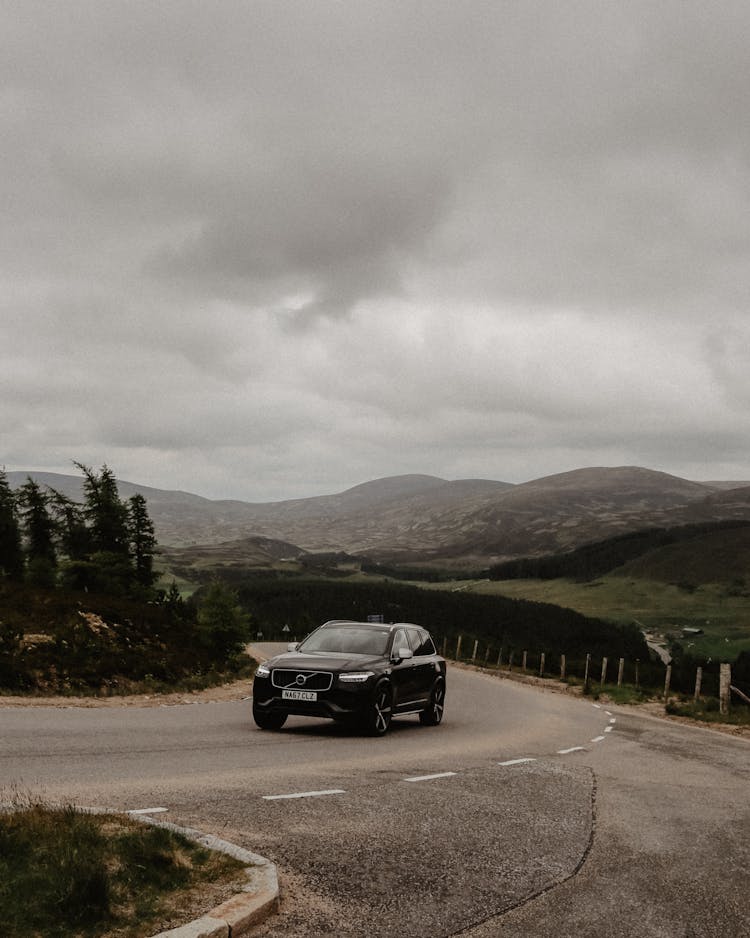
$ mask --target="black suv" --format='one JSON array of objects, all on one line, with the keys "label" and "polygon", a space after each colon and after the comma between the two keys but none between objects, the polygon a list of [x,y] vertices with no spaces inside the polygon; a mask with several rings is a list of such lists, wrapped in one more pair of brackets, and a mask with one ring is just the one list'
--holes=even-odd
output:
[{"label": "black suv", "polygon": [[328,718],[359,726],[371,735],[380,736],[387,732],[392,716],[418,714],[423,725],[438,725],[442,719],[446,688],[446,665],[427,630],[411,623],[381,624],[336,620],[327,622],[309,635],[298,645],[291,644],[288,651],[261,664],[256,671],[253,690],[253,718],[261,729],[280,729],[290,714]]}]

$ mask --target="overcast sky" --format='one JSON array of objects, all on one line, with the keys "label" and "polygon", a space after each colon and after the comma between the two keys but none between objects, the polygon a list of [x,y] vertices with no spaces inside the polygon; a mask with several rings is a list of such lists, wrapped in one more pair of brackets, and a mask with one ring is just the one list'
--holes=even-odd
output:
[{"label": "overcast sky", "polygon": [[483,477],[518,482],[589,465],[640,465],[698,479],[750,479],[750,3],[520,0],[156,2],[6,0],[0,9],[2,249],[0,253],[0,465],[71,472],[71,460],[108,465],[124,480],[258,502],[334,492],[380,476],[420,472],[451,478]]}]

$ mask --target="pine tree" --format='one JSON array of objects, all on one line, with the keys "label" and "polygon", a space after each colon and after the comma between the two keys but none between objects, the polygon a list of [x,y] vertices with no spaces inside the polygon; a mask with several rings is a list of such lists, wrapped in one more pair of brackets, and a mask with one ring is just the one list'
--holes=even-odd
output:
[{"label": "pine tree", "polygon": [[129,552],[128,509],[126,505],[119,497],[117,482],[111,470],[105,464],[98,476],[91,468],[79,463],[74,463],[84,474],[84,493],[85,497],[84,514],[90,526],[93,551],[127,556]]},{"label": "pine tree", "polygon": [[50,504],[55,520],[58,533],[60,551],[69,561],[84,560],[91,552],[91,534],[86,526],[82,506],[56,490],[50,488]]},{"label": "pine tree", "polygon": [[42,586],[54,586],[56,580],[57,556],[55,545],[56,524],[49,510],[50,498],[37,482],[29,477],[18,493],[18,500],[21,510],[26,546],[27,578],[35,584]]},{"label": "pine tree", "polygon": [[148,514],[146,500],[142,494],[135,494],[129,500],[129,532],[131,555],[135,570],[135,576],[137,583],[144,587],[148,588],[152,586],[155,580],[155,575],[153,569],[153,558],[156,545],[156,539],[154,533],[154,526]]},{"label": "pine tree", "polygon": [[240,609],[237,593],[216,579],[208,586],[199,603],[196,630],[199,641],[214,659],[221,660],[242,650],[243,644],[250,639],[250,617]]},{"label": "pine tree", "polygon": [[68,584],[74,588],[82,588],[110,594],[126,594],[135,582],[135,570],[131,559],[128,523],[128,505],[119,498],[116,478],[105,464],[99,474],[81,463],[74,463],[84,474],[84,502],[82,513],[87,526],[90,541],[86,558],[67,565],[66,578]]},{"label": "pine tree", "polygon": [[5,576],[15,580],[21,580],[23,576],[24,563],[16,498],[8,483],[7,476],[4,470],[0,470],[0,576]]}]

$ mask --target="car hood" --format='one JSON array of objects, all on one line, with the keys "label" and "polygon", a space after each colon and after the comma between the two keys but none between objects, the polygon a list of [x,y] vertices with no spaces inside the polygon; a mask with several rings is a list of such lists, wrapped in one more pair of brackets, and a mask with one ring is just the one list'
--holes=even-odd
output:
[{"label": "car hood", "polygon": [[271,659],[265,663],[267,667],[276,668],[286,668],[300,670],[315,670],[338,671],[364,670],[383,663],[384,658],[377,656],[347,653],[325,652],[310,654],[302,654],[295,652],[287,652]]}]

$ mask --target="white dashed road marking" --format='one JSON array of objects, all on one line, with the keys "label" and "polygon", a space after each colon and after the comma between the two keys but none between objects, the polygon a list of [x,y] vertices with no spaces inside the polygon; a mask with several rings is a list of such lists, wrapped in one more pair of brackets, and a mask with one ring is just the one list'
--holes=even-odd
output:
[{"label": "white dashed road marking", "polygon": [[330,790],[313,791],[273,795],[264,795],[263,800],[278,800],[302,798],[324,796],[345,793],[345,790],[335,789]]},{"label": "white dashed road marking", "polygon": [[132,815],[144,815],[158,813],[163,813],[168,811],[167,807],[155,807],[149,808],[135,809],[127,811],[126,813]]},{"label": "white dashed road marking", "polygon": [[[269,795],[261,796],[265,800],[283,800],[318,797],[347,793],[342,789],[325,790]],[[404,777],[403,782],[416,783],[455,776],[459,773],[452,771],[442,772],[418,776]],[[531,757],[520,757],[495,763],[500,767],[511,767],[534,762],[538,759]],[[585,746],[573,746],[568,748],[557,750],[557,755],[566,755],[571,753],[587,751]],[[167,811],[167,808],[149,808],[130,811],[129,814],[149,814]],[[603,732],[607,734],[613,731],[616,720],[608,710],[603,711],[610,718]],[[598,743],[607,739],[604,734],[591,739],[590,743]],[[600,704],[592,703],[593,708],[603,709]]]},{"label": "white dashed road marking", "polygon": [[404,778],[403,781],[410,782],[418,782],[453,776],[455,776],[457,773],[450,771],[446,772],[428,775]]}]

